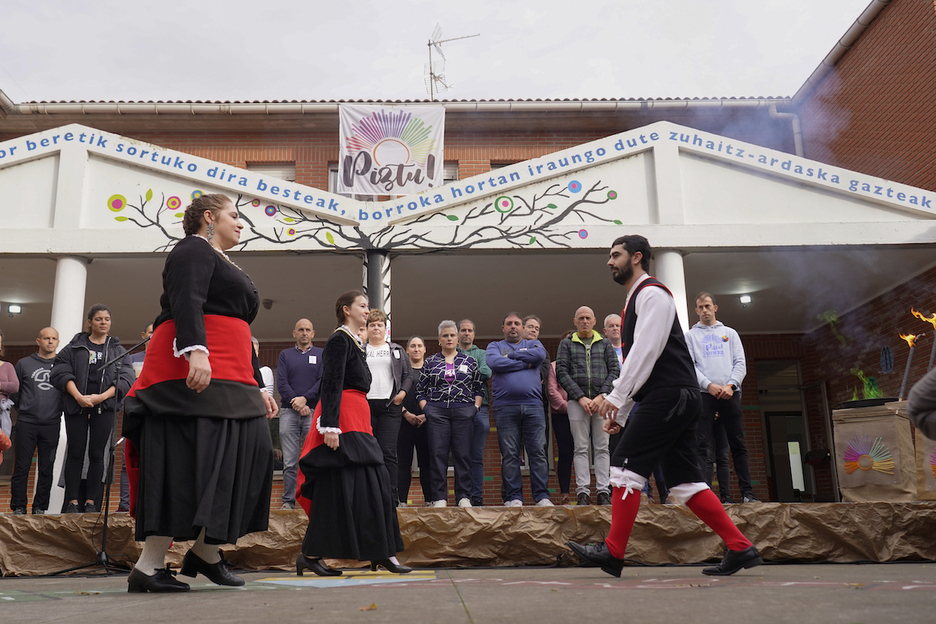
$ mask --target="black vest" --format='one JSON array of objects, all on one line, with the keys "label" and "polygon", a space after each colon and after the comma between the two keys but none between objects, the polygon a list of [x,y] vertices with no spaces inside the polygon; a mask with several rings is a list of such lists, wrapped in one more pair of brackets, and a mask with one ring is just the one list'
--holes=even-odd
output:
[{"label": "black vest", "polygon": [[[641,401],[646,394],[659,388],[688,388],[699,389],[694,365],[686,343],[683,331],[679,324],[678,315],[674,320],[664,350],[656,362],[647,381],[633,396],[635,401]],[[622,315],[622,352],[625,358],[633,344],[637,318],[635,302],[638,295],[645,287],[654,286],[662,288],[671,296],[670,291],[657,279],[650,277],[637,285]]]}]

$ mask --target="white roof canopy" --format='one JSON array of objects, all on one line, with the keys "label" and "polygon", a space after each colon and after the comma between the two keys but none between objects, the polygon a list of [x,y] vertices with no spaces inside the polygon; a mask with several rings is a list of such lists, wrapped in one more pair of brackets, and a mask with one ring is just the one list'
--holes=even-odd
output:
[{"label": "white roof canopy", "polygon": [[[263,297],[274,299],[276,314],[261,315],[254,328],[259,338],[288,337],[296,317],[317,315],[329,327],[331,303],[339,292],[360,285],[360,255],[365,248],[392,252],[395,331],[431,333],[441,318],[475,316],[480,335],[497,335],[503,312],[514,309],[543,316],[546,335],[558,335],[570,325],[574,308],[588,302],[600,317],[619,307],[624,295],[609,279],[603,264],[611,240],[624,233],[643,233],[655,248],[677,249],[685,254],[687,291],[707,290],[720,295],[753,293],[760,318],[745,321],[746,312],[722,302],[724,321],[744,331],[804,331],[818,325],[813,308],[847,310],[931,265],[936,232],[935,194],[664,121],[395,200],[369,204],[75,124],[0,143],[0,212],[4,229],[0,260],[0,302],[32,305],[36,315],[2,324],[10,342],[30,340],[51,298],[52,256],[77,255],[96,259],[89,268],[88,301],[123,299],[136,288],[145,288],[114,315],[117,330],[129,316],[133,329],[155,317],[163,252],[182,236],[180,215],[195,193],[225,193],[235,200],[247,222],[237,260],[251,274]],[[812,287],[808,304],[796,288],[805,272],[834,283],[834,296]],[[799,300],[803,311],[777,316],[771,304]],[[344,255],[297,259],[297,255],[335,251]],[[299,274],[305,296],[294,293]],[[425,253],[443,254],[430,262]]]}]

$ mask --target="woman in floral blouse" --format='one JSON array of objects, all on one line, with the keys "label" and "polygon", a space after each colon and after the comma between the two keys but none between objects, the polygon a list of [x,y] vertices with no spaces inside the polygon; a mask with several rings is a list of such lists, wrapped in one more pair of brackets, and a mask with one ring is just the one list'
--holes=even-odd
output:
[{"label": "woman in floral blouse", "polygon": [[431,495],[430,506],[443,507],[447,505],[447,476],[448,458],[450,450],[454,460],[455,476],[455,497],[460,507],[471,507],[470,498],[471,481],[470,466],[470,452],[474,419],[483,399],[483,385],[476,361],[471,357],[457,350],[458,336],[456,324],[450,320],[445,320],[439,326],[439,343],[443,351],[426,359],[416,390],[417,399],[425,414],[428,431],[431,461],[430,470]]}]

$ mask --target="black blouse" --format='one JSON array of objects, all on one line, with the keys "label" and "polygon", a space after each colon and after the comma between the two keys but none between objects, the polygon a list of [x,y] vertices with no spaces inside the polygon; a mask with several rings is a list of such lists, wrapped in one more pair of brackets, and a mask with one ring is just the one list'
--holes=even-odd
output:
[{"label": "black blouse", "polygon": [[205,240],[197,236],[189,236],[179,242],[168,255],[163,273],[163,293],[160,299],[161,312],[154,323],[154,328],[171,318],[176,323],[176,347],[179,351],[195,345],[207,346],[204,319],[206,314],[240,318],[249,324],[256,316],[260,305],[257,291],[249,277],[220,254]]},{"label": "black blouse", "polygon": [[358,390],[365,393],[369,390],[371,382],[371,374],[366,362],[365,352],[347,332],[339,329],[330,336],[324,347],[322,355],[323,365],[320,393],[321,415],[320,426],[324,428],[338,428],[341,403],[341,392],[346,389]]}]

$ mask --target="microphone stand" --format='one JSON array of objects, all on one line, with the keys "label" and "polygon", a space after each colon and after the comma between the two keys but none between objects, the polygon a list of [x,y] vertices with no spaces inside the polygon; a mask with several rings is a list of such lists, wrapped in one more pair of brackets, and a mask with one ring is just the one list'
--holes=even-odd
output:
[{"label": "microphone stand", "polygon": [[[116,440],[116,428],[118,409],[120,405],[119,386],[120,374],[124,357],[150,341],[149,337],[134,345],[131,349],[123,351],[101,367],[102,372],[111,366],[115,366],[116,372],[115,392],[108,452],[109,468],[105,475],[104,497],[102,505],[103,513],[103,524],[100,550],[97,552],[95,561],[50,573],[43,576],[56,576],[95,566],[102,566],[105,575],[113,574],[112,569],[127,572],[129,568],[122,566],[116,566],[110,562],[106,550],[106,541],[108,528],[110,493],[116,471],[115,460],[116,448],[120,441]],[[91,538],[93,546],[93,534]]]}]

